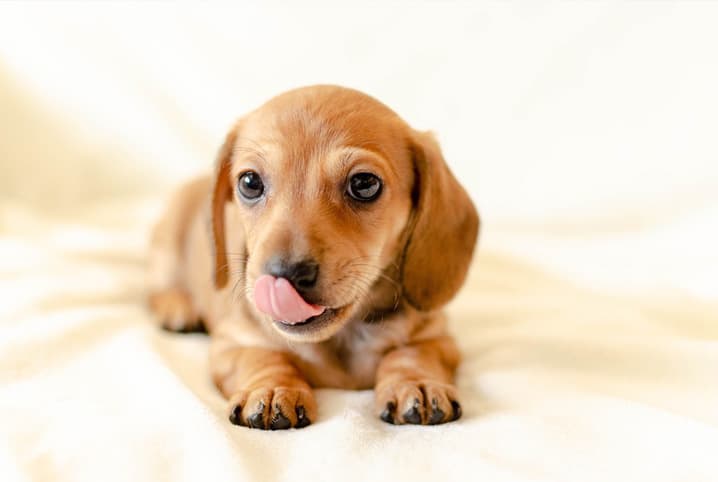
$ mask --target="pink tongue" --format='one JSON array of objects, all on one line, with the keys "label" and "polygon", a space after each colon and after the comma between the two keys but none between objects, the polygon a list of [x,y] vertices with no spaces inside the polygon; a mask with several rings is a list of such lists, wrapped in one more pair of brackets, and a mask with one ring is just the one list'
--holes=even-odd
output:
[{"label": "pink tongue", "polygon": [[293,287],[289,281],[283,278],[275,278],[269,275],[262,275],[255,283],[254,292],[255,306],[262,312],[269,315],[275,320],[287,324],[295,324],[306,320],[311,317],[323,313],[326,308],[307,303]]}]

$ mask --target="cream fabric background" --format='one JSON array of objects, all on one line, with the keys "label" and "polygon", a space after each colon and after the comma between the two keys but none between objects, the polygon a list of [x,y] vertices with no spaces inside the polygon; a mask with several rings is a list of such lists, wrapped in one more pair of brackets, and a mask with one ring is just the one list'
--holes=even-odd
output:
[{"label": "cream fabric background", "polygon": [[[0,480],[349,480],[356,479],[715,481],[718,477],[718,159],[718,5],[707,3],[472,4],[435,2],[340,8],[327,3],[301,7],[239,5],[228,7],[152,3],[0,4],[0,324]],[[479,254],[466,288],[451,307],[453,328],[467,357],[458,377],[466,414],[460,422],[439,428],[389,427],[371,417],[371,392],[319,391],[320,420],[309,429],[284,433],[255,433],[225,423],[223,402],[208,381],[205,337],[171,336],[154,330],[142,305],[146,232],[170,190],[187,177],[208,169],[225,130],[237,116],[285,89],[312,83],[337,83],[359,88],[386,102],[416,127],[436,130],[449,162],[473,196],[485,219]]]}]

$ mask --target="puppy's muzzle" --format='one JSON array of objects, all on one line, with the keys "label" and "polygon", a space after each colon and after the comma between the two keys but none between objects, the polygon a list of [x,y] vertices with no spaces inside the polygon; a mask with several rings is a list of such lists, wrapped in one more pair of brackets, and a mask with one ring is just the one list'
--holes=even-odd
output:
[{"label": "puppy's muzzle", "polygon": [[287,261],[286,257],[275,255],[265,263],[264,272],[256,281],[254,289],[254,301],[259,310],[271,316],[275,323],[283,326],[294,327],[303,324],[309,324],[330,313],[326,306],[322,306],[312,302],[316,297],[311,295],[316,291],[317,280],[319,275],[319,265],[314,260],[306,259],[296,262]]}]

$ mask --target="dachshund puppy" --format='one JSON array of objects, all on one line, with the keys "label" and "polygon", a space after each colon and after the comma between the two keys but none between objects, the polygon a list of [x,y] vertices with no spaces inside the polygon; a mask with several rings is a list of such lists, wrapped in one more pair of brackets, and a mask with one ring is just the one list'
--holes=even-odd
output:
[{"label": "dachshund puppy", "polygon": [[354,389],[375,388],[375,414],[392,424],[439,424],[457,419],[462,413],[453,379],[460,357],[441,310],[463,284],[477,239],[479,218],[470,198],[449,170],[432,135],[413,130],[392,110],[364,93],[335,86],[311,86],[284,93],[240,119],[229,132],[219,153],[214,176],[193,181],[179,191],[153,232],[150,260],[150,306],[166,329],[178,331],[194,330],[203,322],[211,336],[210,363],[214,383],[229,400],[229,420],[234,424],[263,429],[303,427],[317,420],[317,408],[311,387]]}]

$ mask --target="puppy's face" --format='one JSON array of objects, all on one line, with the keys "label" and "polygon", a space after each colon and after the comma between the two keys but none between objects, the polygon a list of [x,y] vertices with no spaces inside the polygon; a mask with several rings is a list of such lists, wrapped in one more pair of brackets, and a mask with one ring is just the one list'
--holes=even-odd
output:
[{"label": "puppy's face", "polygon": [[[372,98],[348,89],[318,87],[289,92],[274,99],[241,120],[229,136],[215,194],[215,206],[218,191],[230,191],[218,202],[233,202],[236,206],[227,217],[226,230],[241,230],[244,246],[225,246],[228,263],[239,276],[249,303],[257,302],[259,278],[286,279],[292,287],[272,294],[273,298],[293,298],[285,302],[273,300],[276,314],[277,304],[311,306],[318,309],[291,322],[270,316],[272,327],[290,340],[315,342],[327,339],[341,329],[360,307],[370,305],[377,281],[389,278],[388,273],[398,276],[402,271],[398,265],[402,260],[418,200],[416,192],[419,175],[411,142],[411,130],[394,112]],[[399,297],[400,279],[388,279]],[[225,214],[215,212],[215,221]]]}]

